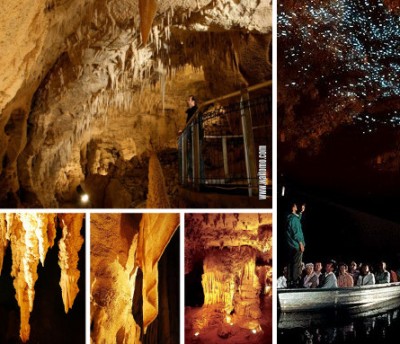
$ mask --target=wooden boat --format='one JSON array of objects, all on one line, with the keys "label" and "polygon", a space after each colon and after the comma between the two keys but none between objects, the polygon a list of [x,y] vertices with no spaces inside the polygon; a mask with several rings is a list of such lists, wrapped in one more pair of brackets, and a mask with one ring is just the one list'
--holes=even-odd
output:
[{"label": "wooden boat", "polygon": [[376,310],[383,306],[392,303],[397,303],[400,299],[400,282],[386,284],[380,284],[369,286],[358,286],[346,288],[314,289],[307,289],[303,288],[293,289],[277,289],[279,311],[287,313],[294,312],[306,312],[339,311],[345,311],[349,313],[365,312],[372,309]]}]

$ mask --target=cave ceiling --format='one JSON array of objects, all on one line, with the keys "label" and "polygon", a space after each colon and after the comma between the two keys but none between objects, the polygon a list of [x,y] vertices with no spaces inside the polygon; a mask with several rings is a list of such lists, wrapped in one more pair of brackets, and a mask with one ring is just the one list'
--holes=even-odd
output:
[{"label": "cave ceiling", "polygon": [[280,63],[278,70],[278,92],[279,164],[281,171],[292,178],[313,183],[312,179],[322,179],[320,186],[329,179],[341,181],[334,186],[343,189],[352,187],[351,182],[361,180],[359,188],[369,189],[370,180],[387,179],[385,183],[375,188],[383,190],[398,188],[398,176],[400,169],[400,91],[399,87],[400,55],[398,48],[399,43],[400,17],[398,1],[385,0],[329,1],[281,1],[278,10],[278,59]]},{"label": "cave ceiling", "polygon": [[196,261],[201,261],[206,253],[215,249],[221,250],[226,249],[232,250],[233,249],[250,248],[262,261],[269,262],[272,258],[272,214],[242,214],[185,214],[185,266],[186,272],[190,271]]},{"label": "cave ceiling", "polygon": [[[271,79],[270,49],[272,4],[266,0],[179,1],[95,0],[43,0],[32,3],[25,0],[15,3],[1,2],[0,48],[4,52],[0,57],[0,117],[1,199],[5,203],[11,199],[18,203],[23,196],[28,198],[31,206],[58,207],[60,197],[67,197],[84,178],[88,170],[93,170],[107,152],[115,151],[125,160],[157,150],[175,147],[177,133],[184,125],[185,100],[188,94],[194,93],[203,101],[235,90],[242,86]],[[97,147],[96,152],[87,152],[87,147]],[[88,167],[88,160],[94,163]]]}]

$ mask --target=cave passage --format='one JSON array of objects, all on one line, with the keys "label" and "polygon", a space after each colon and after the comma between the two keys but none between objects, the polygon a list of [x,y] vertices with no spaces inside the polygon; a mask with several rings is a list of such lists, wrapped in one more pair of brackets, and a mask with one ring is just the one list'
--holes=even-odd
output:
[{"label": "cave passage", "polygon": [[[185,128],[187,97],[195,94],[199,106],[211,100],[270,81],[272,77],[272,4],[267,0],[244,2],[225,0],[219,2],[170,0],[166,3],[131,0],[88,0],[52,1],[44,6],[42,1],[31,5],[25,0],[16,4],[4,4],[4,30],[0,30],[0,42],[5,52],[0,68],[0,74],[5,76],[0,83],[0,207],[8,208],[146,208],[153,189],[170,203],[165,208],[189,207],[201,198],[181,190],[182,182],[179,177],[178,138]],[[271,128],[267,127],[270,120],[271,92],[266,90],[267,103],[255,103],[251,111],[265,114],[253,119],[259,137],[264,137],[265,145],[270,146]],[[227,137],[227,145],[221,142],[215,153],[220,151],[219,160],[205,166],[216,171],[221,169],[222,150],[229,152],[229,159],[236,157],[236,165],[243,158],[243,154],[234,154],[230,148],[239,138]],[[232,162],[229,171],[225,169],[224,183],[240,180],[237,190],[247,185],[244,164],[239,173]],[[151,160],[155,155],[159,163],[158,169],[151,168]],[[214,190],[216,201],[225,206],[218,197],[220,189]],[[207,180],[222,180],[217,172]],[[238,128],[230,114],[233,133]],[[232,202],[242,207],[243,203],[236,199]],[[254,167],[250,178],[255,182]],[[201,207],[208,202],[202,199]]]}]

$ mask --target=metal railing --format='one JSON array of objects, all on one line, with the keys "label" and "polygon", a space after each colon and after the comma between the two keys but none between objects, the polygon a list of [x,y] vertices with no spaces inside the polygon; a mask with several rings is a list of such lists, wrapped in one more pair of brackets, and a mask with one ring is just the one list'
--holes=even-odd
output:
[{"label": "metal railing", "polygon": [[[245,191],[250,196],[257,195],[262,183],[269,191],[271,187],[272,171],[272,82],[268,81],[206,102],[200,105],[197,111],[187,124],[179,138],[178,144],[180,172],[180,183],[185,187],[197,189],[216,188],[227,190]],[[259,177],[263,175],[266,179]]]}]

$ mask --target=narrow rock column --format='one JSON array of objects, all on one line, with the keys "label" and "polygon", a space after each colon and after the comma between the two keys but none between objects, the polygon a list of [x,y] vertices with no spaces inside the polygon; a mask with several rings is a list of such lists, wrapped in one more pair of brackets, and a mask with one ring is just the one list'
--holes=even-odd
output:
[{"label": "narrow rock column", "polygon": [[30,327],[29,322],[30,314],[33,309],[35,294],[35,284],[38,277],[37,271],[37,267],[40,261],[43,267],[48,248],[54,244],[55,232],[55,214],[36,214],[26,213],[7,216],[7,224],[12,252],[12,270],[11,274],[14,279],[14,287],[16,291],[16,299],[20,308],[20,337],[23,342],[28,341],[30,334]]},{"label": "narrow rock column", "polygon": [[59,242],[59,265],[61,269],[60,288],[61,286],[65,313],[67,313],[72,308],[75,298],[79,291],[78,282],[80,276],[80,272],[78,269],[78,264],[79,258],[78,254],[83,244],[84,240],[80,233],[84,216],[84,214],[63,214],[59,216],[63,230],[63,235]]}]

